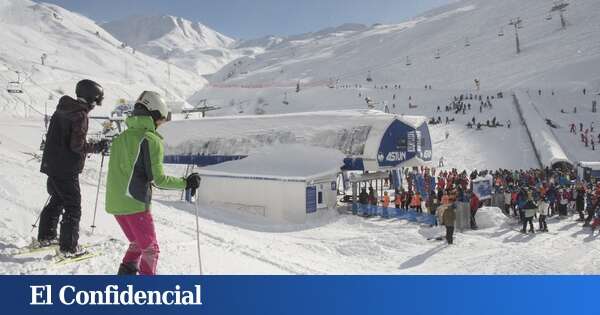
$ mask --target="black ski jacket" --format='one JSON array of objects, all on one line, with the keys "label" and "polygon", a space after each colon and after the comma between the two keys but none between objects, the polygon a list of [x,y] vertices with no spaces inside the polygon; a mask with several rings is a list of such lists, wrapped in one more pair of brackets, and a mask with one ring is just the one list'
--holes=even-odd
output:
[{"label": "black ski jacket", "polygon": [[46,143],[44,149],[40,171],[50,176],[59,177],[71,177],[82,172],[85,162],[86,154],[94,152],[95,148],[94,145],[87,143],[86,139],[88,128],[88,114],[91,109],[89,105],[74,99],[68,96],[63,96],[59,101],[57,108],[51,118],[48,130],[46,136]]}]

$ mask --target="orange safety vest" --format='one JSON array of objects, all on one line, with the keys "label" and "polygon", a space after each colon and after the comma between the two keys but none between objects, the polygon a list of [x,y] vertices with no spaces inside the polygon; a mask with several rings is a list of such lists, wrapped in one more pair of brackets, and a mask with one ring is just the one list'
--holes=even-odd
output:
[{"label": "orange safety vest", "polygon": [[389,195],[384,195],[383,200],[383,207],[386,208],[389,206],[390,200]]},{"label": "orange safety vest", "polygon": [[415,194],[412,199],[411,202],[411,206],[415,207],[420,205],[421,201],[419,196]]}]

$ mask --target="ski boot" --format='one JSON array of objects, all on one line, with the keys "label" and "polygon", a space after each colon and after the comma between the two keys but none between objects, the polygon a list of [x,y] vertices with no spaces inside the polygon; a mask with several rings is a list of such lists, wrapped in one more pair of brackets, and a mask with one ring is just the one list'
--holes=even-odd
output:
[{"label": "ski boot", "polygon": [[50,239],[43,239],[41,240],[33,239],[31,244],[30,247],[33,248],[40,248],[58,245],[59,244],[59,240],[57,238],[54,238]]},{"label": "ski boot", "polygon": [[76,258],[87,254],[88,252],[87,250],[82,247],[78,245],[74,250],[67,250],[57,249],[57,256],[62,259],[67,259]]},{"label": "ski boot", "polygon": [[121,263],[119,267],[117,275],[136,275],[138,271],[137,266],[133,263],[129,262],[131,263]]}]

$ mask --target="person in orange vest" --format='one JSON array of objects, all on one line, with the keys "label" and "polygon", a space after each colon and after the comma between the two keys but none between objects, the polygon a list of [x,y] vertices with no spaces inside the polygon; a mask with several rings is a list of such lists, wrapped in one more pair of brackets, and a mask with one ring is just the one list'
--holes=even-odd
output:
[{"label": "person in orange vest", "polygon": [[396,190],[395,197],[394,201],[396,210],[396,216],[400,216],[401,212],[401,209],[404,201],[403,200],[403,196],[405,196],[405,194],[404,189],[401,189],[401,191]]},{"label": "person in orange vest", "polygon": [[390,203],[390,199],[389,195],[387,191],[385,191],[383,197],[381,201],[382,202],[383,210],[382,216],[385,218],[388,218],[389,216],[388,208]]},{"label": "person in orange vest", "polygon": [[413,208],[415,209],[417,213],[422,213],[421,202],[420,192],[416,192],[411,201],[411,208]]},{"label": "person in orange vest", "polygon": [[395,207],[396,209],[400,209],[402,204],[402,193],[397,190],[396,189],[394,201]]}]

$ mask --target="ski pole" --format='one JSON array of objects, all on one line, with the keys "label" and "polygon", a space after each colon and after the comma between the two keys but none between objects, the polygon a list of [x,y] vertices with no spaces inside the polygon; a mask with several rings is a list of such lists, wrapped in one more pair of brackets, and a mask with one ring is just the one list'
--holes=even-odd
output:
[{"label": "ski pole", "polygon": [[102,177],[103,164],[104,162],[105,155],[106,154],[102,153],[101,162],[100,166],[98,183],[96,197],[95,201],[95,205],[93,217],[93,221],[91,226],[89,226],[93,229],[91,230],[91,234],[93,234],[95,227],[96,229],[95,223],[97,210],[99,194]]},{"label": "ski pole", "polygon": [[[186,179],[189,174],[189,170],[190,166],[189,164],[186,166],[186,170],[184,174],[184,179],[185,177]],[[185,194],[187,191],[188,190],[183,190],[185,191],[182,191],[181,195],[180,200],[184,200]],[[186,201],[188,201],[187,198]]]},{"label": "ski pole", "polygon": [[37,226],[37,222],[38,223],[41,216],[41,213],[43,210],[48,204],[51,197],[50,195],[44,205],[44,206],[38,215],[36,220],[35,221],[32,225],[31,233],[32,233]]},{"label": "ski pole", "polygon": [[198,259],[199,269],[199,275],[203,275],[202,269],[201,252],[200,240],[199,223],[199,209],[198,205],[196,201],[192,201],[191,196],[191,189],[186,189],[185,192],[186,197],[186,201],[194,203],[195,209],[196,230],[197,248]]}]

